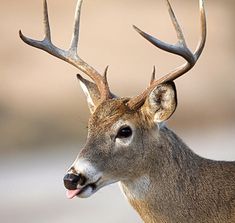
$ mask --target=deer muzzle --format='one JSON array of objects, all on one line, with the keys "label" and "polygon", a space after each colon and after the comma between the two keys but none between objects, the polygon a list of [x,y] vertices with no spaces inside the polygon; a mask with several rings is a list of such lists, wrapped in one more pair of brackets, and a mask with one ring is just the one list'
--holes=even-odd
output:
[{"label": "deer muzzle", "polygon": [[66,189],[71,190],[76,190],[78,186],[78,185],[83,186],[84,186],[87,180],[86,177],[81,174],[77,175],[73,174],[66,174],[63,180],[64,180],[64,185]]},{"label": "deer muzzle", "polygon": [[94,193],[100,188],[101,184],[101,180],[102,176],[100,172],[90,164],[90,162],[82,160],[76,160],[74,164],[67,173],[64,177],[63,182],[64,180],[64,185],[67,190],[67,198],[71,199],[75,197],[85,198],[90,196]]}]

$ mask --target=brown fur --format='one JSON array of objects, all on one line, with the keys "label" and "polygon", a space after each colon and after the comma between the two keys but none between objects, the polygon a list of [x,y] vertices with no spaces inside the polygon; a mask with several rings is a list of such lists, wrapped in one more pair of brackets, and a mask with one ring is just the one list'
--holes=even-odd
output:
[{"label": "brown fur", "polygon": [[[160,127],[155,124],[151,115],[143,108],[136,111],[130,111],[126,105],[127,99],[113,99],[105,102],[100,105],[90,119],[89,124],[89,134],[87,143],[84,149],[83,149],[78,157],[87,159],[97,167],[107,178],[121,182],[124,191],[130,203],[136,210],[144,221],[146,223],[220,223],[224,222],[229,223],[235,222],[235,162],[214,161],[200,157],[193,152],[184,144],[180,138],[165,126]],[[115,133],[112,126],[120,119],[127,120],[135,126],[135,135],[130,146],[127,148],[114,149],[116,145],[112,143],[112,137]],[[150,184],[142,198],[137,198],[136,191],[133,191],[128,185],[135,186],[133,182],[143,175],[149,176]],[[138,185],[139,191],[143,191],[147,188],[141,188],[143,185]]]},{"label": "brown fur", "polygon": [[[212,161],[198,156],[194,153],[171,131],[161,124],[175,112],[177,103],[175,86],[172,81],[193,67],[201,54],[206,41],[206,24],[204,2],[200,0],[201,37],[197,48],[194,54],[188,49],[169,2],[167,3],[171,18],[177,31],[178,43],[173,45],[154,40],[136,27],[135,28],[141,35],[156,46],[166,51],[176,54],[186,59],[187,63],[177,68],[158,80],[154,80],[154,74],[150,85],[143,93],[131,99],[112,99],[116,97],[109,90],[107,79],[107,68],[103,77],[77,55],[77,42],[79,35],[79,29],[75,27],[70,49],[66,51],[57,48],[51,42],[47,8],[47,4],[44,0],[45,40],[37,41],[24,36],[20,30],[19,34],[22,40],[29,45],[43,50],[73,65],[90,77],[95,83],[90,82],[78,75],[84,89],[92,115],[89,122],[87,143],[70,169],[70,172],[86,179],[86,185],[75,185],[80,190],[78,194],[88,196],[107,184],[120,181],[127,198],[146,223],[220,223],[224,222],[229,223],[235,222],[235,162]],[[126,137],[117,137],[120,129],[127,126],[132,134]],[[75,25],[79,25],[80,11],[82,1],[78,1],[77,10],[75,16]]]},{"label": "brown fur", "polygon": [[[150,175],[152,186],[148,192],[150,196],[143,201],[128,199],[146,223],[162,223],[160,222],[185,223],[194,222],[201,223],[205,222],[210,223],[235,222],[235,162],[214,161],[202,158],[195,154],[170,130],[165,127],[159,131],[162,136],[147,145],[151,148],[145,148],[152,150],[153,154],[151,155],[152,159],[151,163],[145,171]],[[162,140],[160,144],[159,143],[158,139]],[[128,188],[125,189],[127,194]],[[158,145],[157,148],[153,145]]]}]

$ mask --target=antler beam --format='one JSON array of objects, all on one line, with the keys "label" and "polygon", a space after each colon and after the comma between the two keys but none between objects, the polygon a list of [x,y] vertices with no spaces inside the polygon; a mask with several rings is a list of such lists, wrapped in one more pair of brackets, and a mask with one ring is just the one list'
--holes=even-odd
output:
[{"label": "antler beam", "polygon": [[69,50],[63,50],[57,47],[53,44],[51,40],[51,36],[49,20],[47,2],[48,1],[44,0],[44,28],[45,36],[43,40],[41,41],[31,39],[23,35],[21,31],[19,31],[20,38],[27,44],[47,52],[52,55],[67,62],[71,64],[83,72],[87,75],[94,81],[98,88],[100,93],[100,100],[102,101],[110,98],[111,93],[110,93],[107,81],[105,76],[100,75],[94,68],[89,65],[79,57],[77,53],[79,34],[80,16],[81,12],[82,0],[78,0],[76,8],[75,17],[74,30]]},{"label": "antler beam", "polygon": [[174,45],[169,44],[162,41],[146,33],[135,26],[134,27],[137,32],[147,40],[155,46],[163,50],[171,53],[176,54],[184,58],[188,62],[178,67],[161,78],[157,80],[151,82],[151,84],[144,92],[137,96],[133,98],[128,102],[128,106],[132,109],[136,109],[141,106],[144,102],[148,94],[159,84],[174,80],[181,76],[191,69],[195,65],[201,54],[205,45],[206,39],[206,32],[207,34],[206,25],[206,17],[205,13],[204,0],[199,0],[200,8],[201,32],[201,37],[199,41],[198,46],[195,52],[193,54],[187,46],[183,33],[174,13],[170,4],[168,0],[166,2],[171,19],[177,34],[178,42]]}]

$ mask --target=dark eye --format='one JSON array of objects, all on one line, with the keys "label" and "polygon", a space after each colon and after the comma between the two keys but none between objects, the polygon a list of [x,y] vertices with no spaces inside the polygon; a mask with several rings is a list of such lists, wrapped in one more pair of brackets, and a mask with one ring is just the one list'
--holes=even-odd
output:
[{"label": "dark eye", "polygon": [[122,127],[118,132],[116,138],[127,138],[131,136],[132,134],[132,129],[128,126],[126,127]]}]

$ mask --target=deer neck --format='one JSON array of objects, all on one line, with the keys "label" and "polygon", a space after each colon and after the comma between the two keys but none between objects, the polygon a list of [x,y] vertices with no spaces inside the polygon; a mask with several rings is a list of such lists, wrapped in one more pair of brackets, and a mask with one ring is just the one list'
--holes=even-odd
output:
[{"label": "deer neck", "polygon": [[[177,199],[182,199],[182,196],[178,196],[176,191],[177,191],[179,175],[182,176],[186,176],[188,170],[197,172],[199,166],[202,158],[193,153],[183,142],[178,136],[166,127],[162,126],[157,135],[153,133],[150,142],[144,142],[145,150],[150,151],[146,158],[146,165],[143,165],[143,169],[138,177],[130,180],[122,181],[120,185],[124,194],[130,203],[140,215],[146,223],[172,222],[168,219],[168,215],[165,210],[171,211],[171,209],[172,204],[177,203]],[[183,184],[184,177],[182,177],[179,182]],[[173,206],[172,209],[176,209]]]}]

